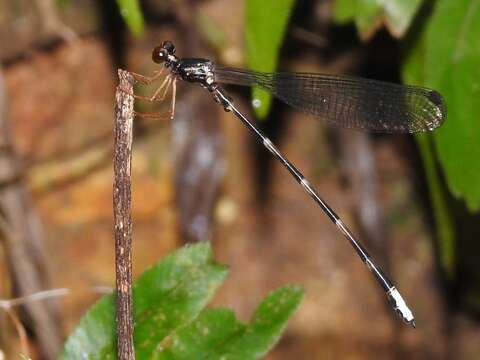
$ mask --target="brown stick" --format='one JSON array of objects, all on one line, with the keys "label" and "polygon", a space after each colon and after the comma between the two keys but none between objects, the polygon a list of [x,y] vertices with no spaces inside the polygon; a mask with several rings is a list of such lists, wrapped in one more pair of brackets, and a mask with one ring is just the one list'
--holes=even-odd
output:
[{"label": "brown stick", "polygon": [[132,298],[132,256],[131,252],[132,234],[131,203],[131,170],[132,148],[132,126],[134,114],[134,108],[133,85],[135,80],[128,71],[118,70],[119,84],[116,92],[114,138],[114,171],[113,200],[114,222],[116,270],[117,304],[117,356],[119,360],[134,360]]}]

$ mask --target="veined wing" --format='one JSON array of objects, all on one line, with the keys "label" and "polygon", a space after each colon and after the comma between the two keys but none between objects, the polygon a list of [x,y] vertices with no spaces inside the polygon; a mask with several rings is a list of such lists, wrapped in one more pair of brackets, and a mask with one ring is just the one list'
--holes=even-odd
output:
[{"label": "veined wing", "polygon": [[269,91],[277,98],[296,109],[313,115],[341,127],[366,130],[374,132],[399,133],[409,133],[430,131],[440,126],[446,118],[447,114],[446,105],[441,95],[434,90],[415,86],[407,86],[374,80],[345,76],[308,73],[266,73],[256,72],[240,69],[215,66],[215,80],[220,83],[248,86],[257,85]]}]

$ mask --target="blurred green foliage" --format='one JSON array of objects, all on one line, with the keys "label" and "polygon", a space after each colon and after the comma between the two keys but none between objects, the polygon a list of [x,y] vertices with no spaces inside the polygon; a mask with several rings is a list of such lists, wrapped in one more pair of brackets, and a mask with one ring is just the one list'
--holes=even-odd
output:
[{"label": "blurred green foliage", "polygon": [[[354,22],[361,38],[367,40],[384,24],[393,35],[399,38],[408,38],[410,47],[405,57],[402,71],[405,80],[410,83],[435,88],[445,97],[449,114],[446,123],[431,135],[418,135],[417,139],[425,167],[440,240],[439,245],[441,262],[446,272],[452,276],[455,266],[455,232],[446,196],[440,180],[443,174],[450,190],[457,197],[464,200],[471,211],[479,211],[480,205],[480,92],[480,2],[476,0],[440,0],[436,1],[416,0],[336,0],[334,4],[334,18],[339,23]],[[292,1],[278,1],[274,7],[270,1],[252,1],[247,1],[246,30],[248,64],[253,70],[274,71],[277,63],[278,52],[293,5]],[[262,105],[257,114],[264,117],[268,111],[269,99],[255,89],[254,96],[262,99]],[[420,9],[425,10],[418,15]]]},{"label": "blurred green foliage", "polygon": [[[432,202],[439,241],[438,245],[440,261],[444,270],[450,279],[454,278],[455,260],[455,233],[450,212],[446,198],[446,194],[442,187],[440,180],[441,176],[435,152],[433,134],[428,133],[416,135],[416,139],[423,161],[428,184],[431,201]],[[423,37],[421,33],[415,35],[410,46],[403,65],[402,74],[406,83],[422,86],[426,84],[425,48],[427,44],[423,41],[418,41]],[[426,29],[426,25],[423,24],[422,32]]]},{"label": "blurred green foliage", "polygon": [[[452,217],[447,203],[445,191],[442,188],[440,170],[435,157],[435,151],[433,141],[433,134],[429,133],[416,135],[417,142],[423,161],[429,189],[430,197],[432,202],[439,241],[438,245],[440,261],[447,274],[451,280],[454,276],[455,262],[455,234]],[[406,83],[417,85],[421,85],[425,84],[424,50],[425,42],[417,41],[409,50],[403,66],[403,77]]]},{"label": "blurred green foliage", "polygon": [[121,15],[130,30],[134,35],[139,36],[143,34],[145,25],[143,15],[138,0],[117,0],[117,4]]},{"label": "blurred green foliage", "polygon": [[[471,211],[478,211],[480,206],[480,163],[476,159],[480,159],[480,104],[477,99],[480,95],[480,36],[480,2],[469,0],[438,0],[433,5],[431,13],[425,12],[417,20],[420,31],[412,31],[409,46],[403,66],[403,76],[406,82],[435,88],[445,97],[449,114],[446,123],[432,134],[421,134],[416,137],[424,163],[439,236],[439,248],[440,260],[445,271],[452,279],[454,275],[455,263],[455,230],[445,194],[440,182],[441,174],[436,163],[438,158],[450,190],[455,196],[464,200]],[[364,35],[376,27],[378,21],[384,21],[390,29],[403,29],[398,35],[404,35],[415,13],[410,10],[419,8],[420,1],[401,1],[405,5],[409,2],[413,2],[410,9],[405,8],[404,17],[388,16],[388,9],[394,9],[401,2],[394,0],[380,0],[376,1],[360,0],[336,0],[336,17],[343,22],[349,20],[355,21],[358,31]],[[367,14],[372,14],[374,7],[379,12],[366,23]],[[358,9],[364,3],[365,9]]]},{"label": "blurred green foliage", "polygon": [[[411,51],[421,51],[422,55],[418,56],[419,61],[406,61],[404,67],[405,78],[410,82],[434,88],[441,92],[445,98],[449,113],[447,122],[434,133],[435,150],[445,175],[449,187],[454,195],[464,200],[471,211],[480,210],[480,163],[474,159],[480,159],[480,104],[477,100],[480,95],[480,28],[480,2],[473,0],[439,0],[434,3],[433,12],[418,19],[419,25],[422,29],[412,40]],[[377,27],[379,21],[383,21],[392,29],[402,29],[400,35],[404,35],[421,2],[417,0],[402,1],[398,0],[336,0],[336,13],[338,21],[354,21],[360,34],[364,35]],[[415,56],[407,53],[407,58]],[[406,3],[411,3],[409,8]]]},{"label": "blurred green foliage", "polygon": [[434,135],[436,149],[450,189],[454,195],[465,200],[468,207],[473,211],[480,210],[480,101],[480,21],[480,2],[476,0],[442,0],[437,2],[433,13],[421,35],[417,38],[424,52],[422,66],[424,70],[424,84],[439,90],[445,96],[449,111],[449,120]]},{"label": "blurred green foliage", "polygon": [[[140,359],[186,359],[203,358],[208,359],[257,359],[266,353],[278,340],[289,318],[297,308],[303,296],[303,292],[298,286],[286,286],[271,293],[260,305],[255,312],[249,324],[242,323],[236,319],[232,311],[227,309],[204,309],[226,277],[228,272],[225,267],[214,262],[209,243],[205,242],[196,245],[186,246],[167,257],[142,274],[136,281],[133,288],[133,294],[135,329],[134,336],[136,356]],[[61,359],[116,359],[115,311],[114,294],[105,296],[91,307],[67,341]]]},{"label": "blurred green foliage", "polygon": [[441,176],[433,161],[433,153],[437,155],[449,187],[454,195],[464,200],[471,211],[477,211],[480,207],[480,163],[476,159],[480,158],[480,104],[477,99],[480,95],[480,40],[478,36],[480,28],[480,1],[452,1],[442,0],[437,2],[432,14],[425,23],[418,35],[414,38],[404,63],[403,72],[404,78],[411,83],[432,87],[440,91],[444,96],[448,105],[449,117],[446,123],[432,135],[418,135],[417,140],[424,160],[439,237],[439,251],[441,263],[449,276],[453,278],[455,265],[455,234],[448,206],[438,180]]},{"label": "blurred green foliage", "polygon": [[408,29],[418,9],[423,0],[335,0],[334,15],[337,22],[344,23],[353,21],[355,24],[361,37],[365,39],[369,38],[383,23],[387,26],[392,34],[397,37],[402,37]]},{"label": "blurred green foliage", "polygon": [[[245,34],[247,58],[248,67],[253,70],[265,72],[272,72],[276,70],[279,52],[293,7],[295,4],[295,0],[246,0],[246,23]],[[271,94],[257,87],[253,89],[252,97],[255,111],[258,117],[263,118],[268,114],[272,98]]]}]

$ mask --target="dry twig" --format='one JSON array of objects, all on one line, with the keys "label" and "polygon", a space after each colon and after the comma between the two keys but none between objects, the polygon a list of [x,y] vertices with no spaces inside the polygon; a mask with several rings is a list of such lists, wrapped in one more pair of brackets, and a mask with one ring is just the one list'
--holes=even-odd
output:
[{"label": "dry twig", "polygon": [[134,103],[133,90],[134,78],[128,71],[118,70],[119,84],[116,92],[114,138],[114,173],[113,196],[114,223],[115,243],[116,271],[117,303],[117,342],[118,360],[129,360],[134,359],[132,301],[132,257],[131,253],[132,233],[131,202],[131,170],[132,148],[132,126],[134,114]]}]

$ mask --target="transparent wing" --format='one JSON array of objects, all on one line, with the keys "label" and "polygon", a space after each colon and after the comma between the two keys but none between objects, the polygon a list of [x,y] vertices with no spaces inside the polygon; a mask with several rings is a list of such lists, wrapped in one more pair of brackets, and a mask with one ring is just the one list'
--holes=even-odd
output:
[{"label": "transparent wing", "polygon": [[360,129],[375,132],[398,133],[409,133],[429,131],[438,127],[445,121],[447,114],[446,105],[441,95],[432,89],[413,86],[408,86],[367,79],[344,76],[303,73],[261,73],[240,69],[216,66],[215,71],[216,82],[245,86],[257,85],[269,91],[276,97],[290,106],[341,127]]}]

